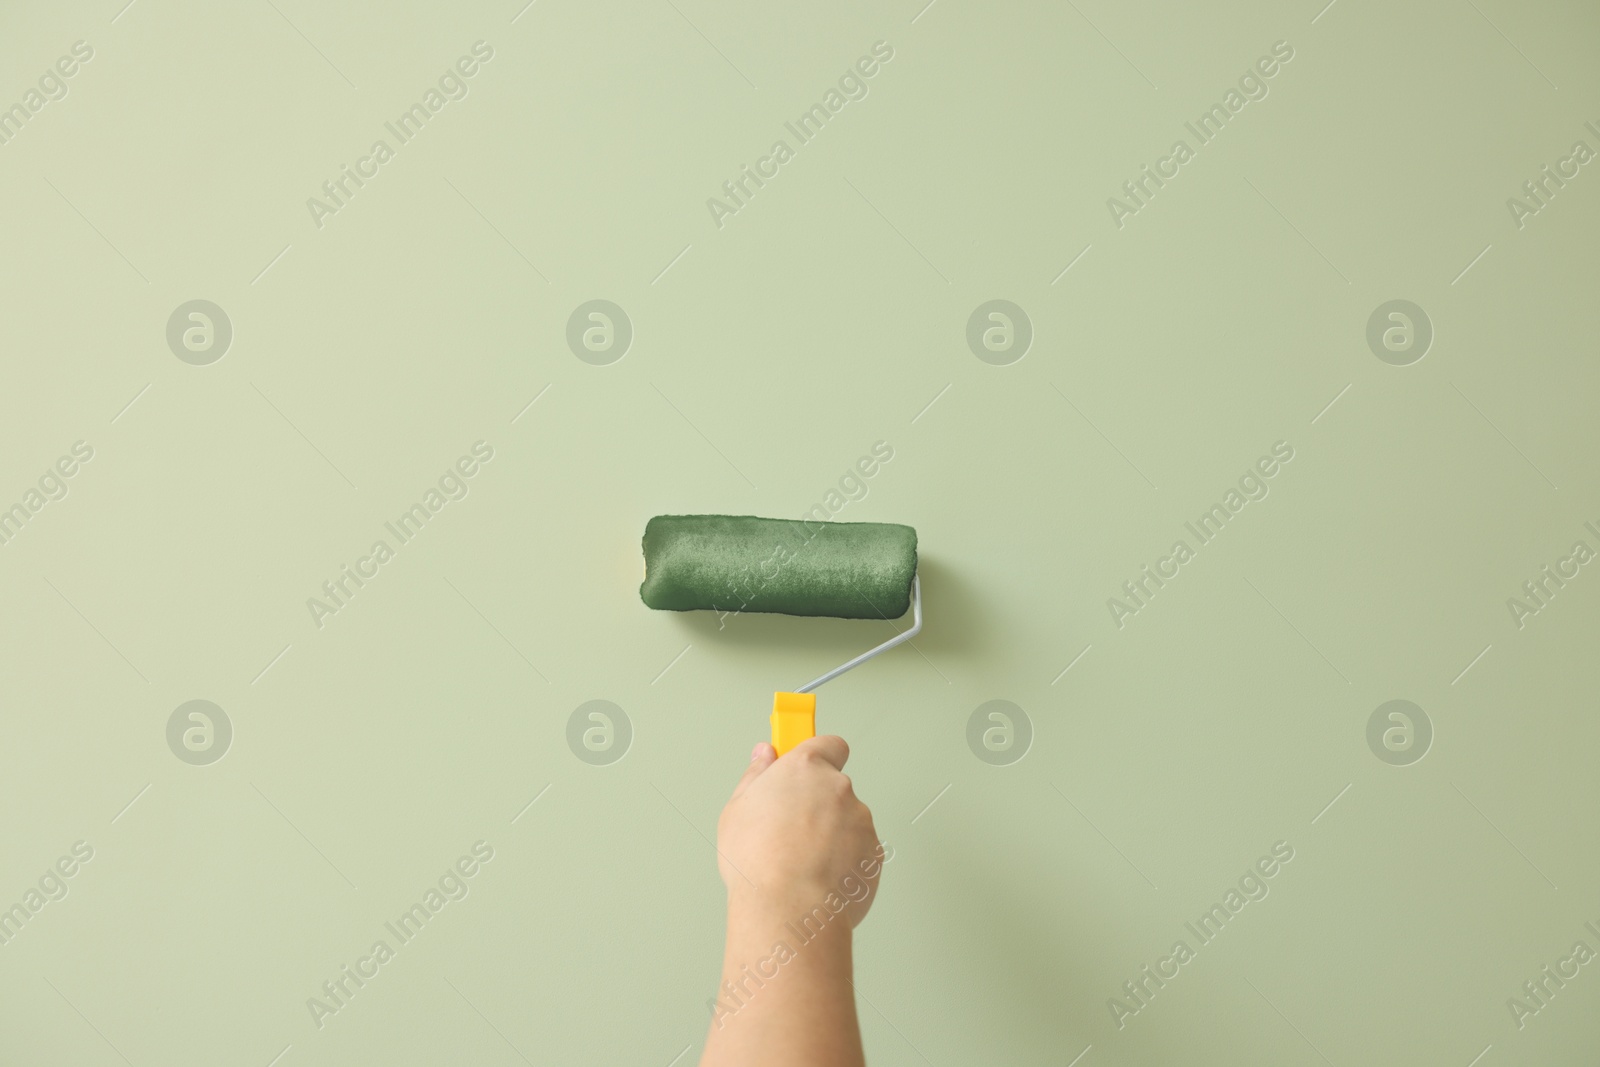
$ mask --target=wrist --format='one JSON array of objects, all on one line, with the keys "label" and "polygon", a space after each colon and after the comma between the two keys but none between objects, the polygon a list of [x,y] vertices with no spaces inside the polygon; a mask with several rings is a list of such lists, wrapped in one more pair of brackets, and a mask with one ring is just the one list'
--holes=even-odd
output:
[{"label": "wrist", "polygon": [[831,941],[841,937],[848,941],[853,924],[847,910],[833,911],[828,906],[829,896],[837,903],[838,896],[822,890],[812,891],[793,886],[778,894],[746,885],[730,889],[728,899],[728,937],[731,945],[736,939],[766,946],[780,940],[791,944],[806,943],[823,938]]}]

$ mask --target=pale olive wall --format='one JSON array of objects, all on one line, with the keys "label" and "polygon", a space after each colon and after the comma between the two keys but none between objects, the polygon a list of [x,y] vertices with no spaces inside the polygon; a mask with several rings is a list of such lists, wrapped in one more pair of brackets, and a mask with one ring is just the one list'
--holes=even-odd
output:
[{"label": "pale olive wall", "polygon": [[[896,3],[773,6],[694,0],[316,4],[300,0],[14,3],[0,13],[0,160],[0,509],[15,504],[0,555],[0,909],[20,904],[0,953],[0,1062],[24,1064],[693,1064],[720,956],[721,891],[709,838],[772,698],[893,632],[886,623],[655,614],[637,600],[639,534],[656,512],[796,515],[831,498],[840,519],[906,522],[920,531],[928,623],[921,639],[821,690],[820,723],[852,743],[851,774],[895,854],[856,946],[862,1026],[875,1065],[1584,1064],[1600,1042],[1600,953],[1595,635],[1600,631],[1596,226],[1600,219],[1600,12],[1580,2]],[[391,957],[334,1013],[307,1004],[384,940]],[[444,880],[437,914],[407,943],[385,927]],[[1207,944],[1186,928],[1243,883],[1223,932]],[[1541,1006],[1522,989],[1546,966],[1578,971]],[[438,509],[405,544],[384,525],[431,501]],[[1230,517],[1209,544],[1185,527],[1218,503]],[[1142,1003],[1122,988],[1148,966],[1171,976]],[[787,125],[819,103],[828,122],[805,143]],[[419,101],[427,122],[406,142],[387,127]],[[735,201],[721,190],[748,166],[769,174]],[[1205,143],[1189,127],[1215,104],[1227,123]]]}]

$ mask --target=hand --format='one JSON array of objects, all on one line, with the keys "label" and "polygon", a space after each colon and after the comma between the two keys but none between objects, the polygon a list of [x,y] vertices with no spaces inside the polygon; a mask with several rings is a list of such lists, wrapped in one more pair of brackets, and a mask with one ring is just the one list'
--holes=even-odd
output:
[{"label": "hand", "polygon": [[852,928],[864,918],[874,896],[883,858],[869,809],[855,796],[850,778],[842,772],[850,751],[842,738],[825,734],[805,740],[780,759],[770,744],[759,744],[720,817],[718,827],[719,870],[729,890],[730,904],[793,918],[823,904],[830,893],[850,903],[843,913]]},{"label": "hand", "polygon": [[720,818],[718,829],[719,866],[728,890],[728,922],[722,974],[701,1067],[864,1067],[853,985],[853,929],[869,908],[883,861],[869,810],[855,797],[850,779],[842,773],[849,747],[836,735],[807,738],[779,760],[771,744],[759,744]]}]

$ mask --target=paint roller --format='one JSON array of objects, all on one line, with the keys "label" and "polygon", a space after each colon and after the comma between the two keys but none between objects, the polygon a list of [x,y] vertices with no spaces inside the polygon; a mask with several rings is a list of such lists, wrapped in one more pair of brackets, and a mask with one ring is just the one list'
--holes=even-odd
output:
[{"label": "paint roller", "polygon": [[646,571],[640,597],[651,609],[680,611],[707,610],[724,615],[745,612],[891,620],[912,612],[911,628],[791,692],[775,692],[771,718],[772,742],[779,756],[815,733],[815,690],[826,682],[917,635],[922,627],[916,532],[911,526],[881,523],[846,523],[714,515],[659,515],[648,521],[642,543]]}]

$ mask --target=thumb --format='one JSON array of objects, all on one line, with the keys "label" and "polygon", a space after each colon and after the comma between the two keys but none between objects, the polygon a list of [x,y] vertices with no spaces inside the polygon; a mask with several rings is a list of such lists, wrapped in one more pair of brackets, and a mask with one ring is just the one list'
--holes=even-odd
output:
[{"label": "thumb", "polygon": [[777,757],[775,750],[771,744],[763,742],[756,745],[752,752],[751,761],[734,788],[732,799],[740,796],[755,779],[776,761]]}]

